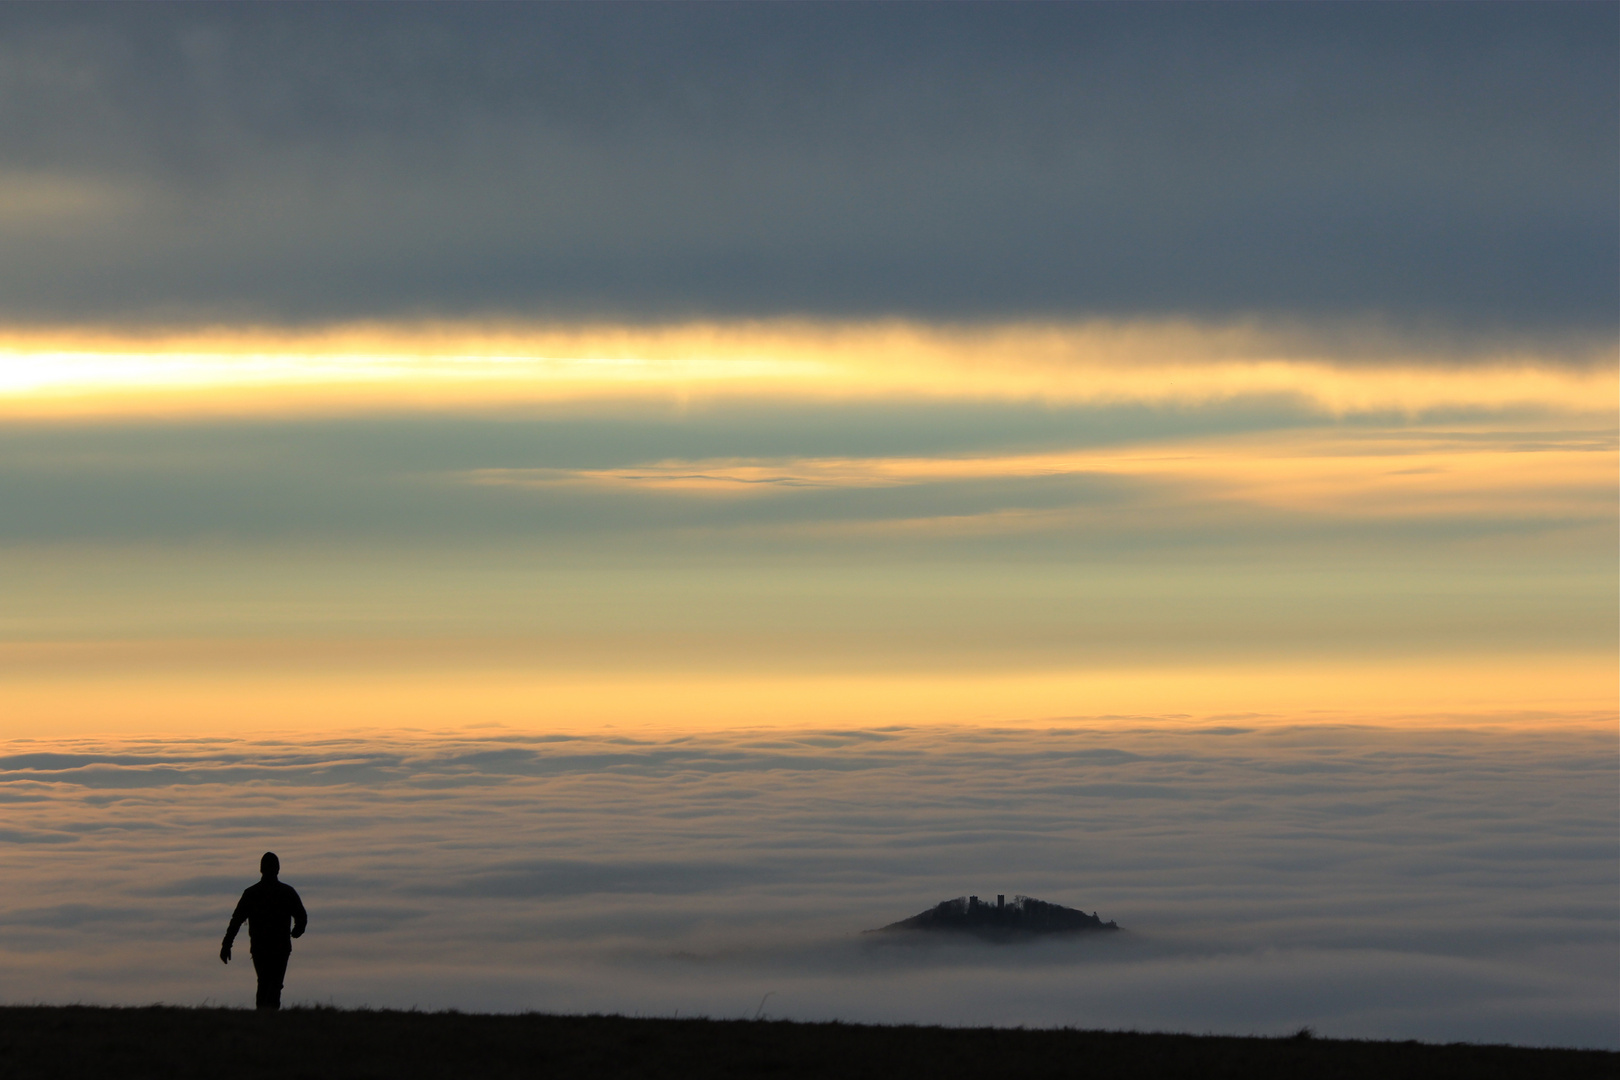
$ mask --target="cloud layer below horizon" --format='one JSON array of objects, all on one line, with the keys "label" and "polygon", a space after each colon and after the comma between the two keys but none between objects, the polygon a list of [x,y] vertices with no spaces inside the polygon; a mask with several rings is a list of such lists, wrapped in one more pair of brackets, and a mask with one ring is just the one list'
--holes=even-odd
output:
[{"label": "cloud layer below horizon", "polygon": [[[403,1007],[747,1015],[784,1017],[1280,1033],[1308,1023],[1323,1035],[1620,1046],[1615,1019],[1612,737],[1600,731],[1539,733],[1230,721],[1197,729],[1150,718],[1113,718],[1036,731],[908,728],[571,737],[508,731],[273,739],[12,740],[0,754],[9,901],[0,916],[0,997],[9,1002],[247,1002],[252,972],[213,957],[235,894],[251,881],[259,850],[274,849],[311,910],[311,933],[297,945],[288,988],[292,1000]],[[1116,938],[1015,946],[891,942],[858,934],[952,896],[1024,893],[1098,911],[1128,928]]]}]

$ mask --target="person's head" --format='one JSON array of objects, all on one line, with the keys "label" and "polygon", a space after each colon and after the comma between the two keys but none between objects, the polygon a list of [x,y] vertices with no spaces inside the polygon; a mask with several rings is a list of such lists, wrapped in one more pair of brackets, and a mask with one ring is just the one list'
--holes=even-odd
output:
[{"label": "person's head", "polygon": [[260,866],[261,873],[266,876],[275,877],[279,872],[279,860],[276,854],[272,852],[267,852],[261,857]]}]

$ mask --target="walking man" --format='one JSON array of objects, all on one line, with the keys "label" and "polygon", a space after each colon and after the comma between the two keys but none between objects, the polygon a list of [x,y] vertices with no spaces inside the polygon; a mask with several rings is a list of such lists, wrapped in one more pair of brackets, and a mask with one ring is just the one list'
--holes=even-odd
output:
[{"label": "walking man", "polygon": [[279,858],[272,852],[266,852],[260,860],[261,880],[244,891],[233,913],[220,950],[221,962],[229,963],[235,938],[242,923],[248,921],[251,955],[258,979],[256,1005],[258,1009],[279,1010],[283,982],[291,950],[291,938],[301,937],[306,928],[307,914],[299,896],[292,887],[278,880]]}]

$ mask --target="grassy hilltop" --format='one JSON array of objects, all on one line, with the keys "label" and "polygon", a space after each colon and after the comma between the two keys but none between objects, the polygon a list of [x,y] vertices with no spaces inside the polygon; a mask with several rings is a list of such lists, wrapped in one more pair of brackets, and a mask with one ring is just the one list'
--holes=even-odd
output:
[{"label": "grassy hilltop", "polygon": [[49,1080],[124,1078],[363,1078],[648,1077],[1086,1077],[1230,1077],[1391,1078],[1614,1077],[1620,1074],[1620,1053],[1296,1038],[1278,1039],[1040,1030],[974,1029],[750,1021],[635,1019],[614,1016],[484,1015],[312,1008],[265,1015],[244,1010],[172,1008],[0,1007],[0,1076]]}]

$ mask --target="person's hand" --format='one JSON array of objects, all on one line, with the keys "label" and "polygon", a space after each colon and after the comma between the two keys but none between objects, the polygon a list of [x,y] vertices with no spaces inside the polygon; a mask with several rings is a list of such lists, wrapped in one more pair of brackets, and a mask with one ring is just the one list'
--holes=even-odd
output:
[{"label": "person's hand", "polygon": [[232,950],[231,945],[227,944],[222,944],[219,954],[221,961],[228,964],[231,960]]},{"label": "person's hand", "polygon": [[303,930],[293,930],[290,935],[293,938],[298,938],[302,936],[304,932]]}]

